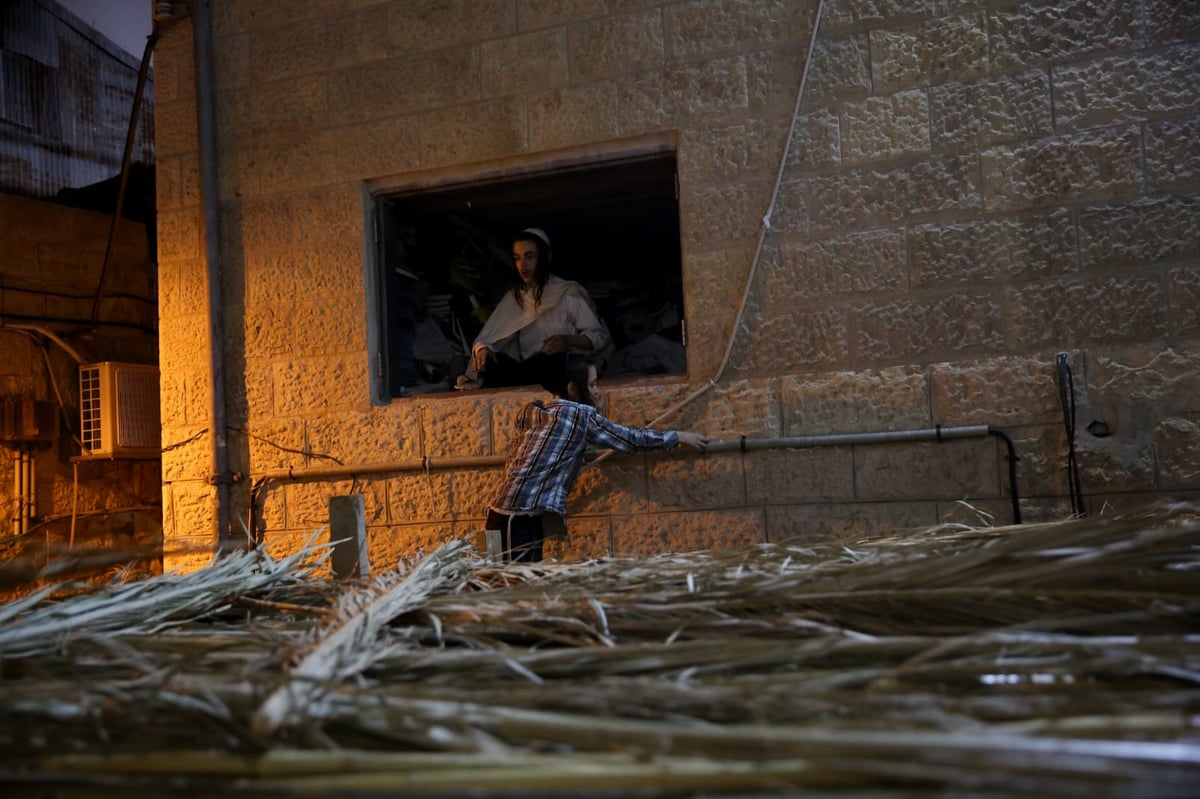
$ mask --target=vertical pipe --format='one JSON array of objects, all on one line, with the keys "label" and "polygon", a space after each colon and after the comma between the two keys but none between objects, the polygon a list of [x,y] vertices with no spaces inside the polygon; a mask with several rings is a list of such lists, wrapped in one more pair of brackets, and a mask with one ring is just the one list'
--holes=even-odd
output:
[{"label": "vertical pipe", "polygon": [[13,474],[12,519],[12,535],[20,535],[22,531],[20,525],[23,490],[22,479],[23,475],[21,455],[20,449],[16,449],[13,453]]},{"label": "vertical pipe", "polygon": [[208,0],[196,0],[193,6],[194,44],[200,172],[203,210],[205,255],[207,270],[211,387],[212,481],[216,488],[215,510],[218,552],[225,552],[233,547],[230,523],[228,454],[223,353],[223,333],[222,280],[220,254],[219,207],[214,85],[212,57],[211,17]]},{"label": "vertical pipe", "polygon": [[22,517],[23,533],[28,532],[32,526],[32,520],[36,515],[36,465],[33,453],[30,449],[25,453],[26,461],[26,478],[25,485],[26,499]]}]

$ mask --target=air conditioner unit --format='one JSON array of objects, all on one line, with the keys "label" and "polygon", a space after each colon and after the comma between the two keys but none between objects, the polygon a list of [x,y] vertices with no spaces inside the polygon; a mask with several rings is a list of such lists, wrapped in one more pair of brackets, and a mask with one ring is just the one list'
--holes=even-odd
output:
[{"label": "air conditioner unit", "polygon": [[157,458],[161,456],[161,434],[158,367],[150,365],[110,362],[80,365],[80,382],[81,437],[85,458]]}]

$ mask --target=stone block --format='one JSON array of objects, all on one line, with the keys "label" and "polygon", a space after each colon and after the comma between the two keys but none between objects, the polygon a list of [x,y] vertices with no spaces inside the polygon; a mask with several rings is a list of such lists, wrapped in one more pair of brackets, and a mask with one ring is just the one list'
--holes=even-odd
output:
[{"label": "stone block", "polygon": [[858,362],[876,364],[889,361],[917,359],[925,360],[946,355],[962,356],[1002,351],[1004,346],[1005,312],[1000,294],[970,289],[964,289],[935,295],[914,295],[895,300],[864,303],[855,306],[854,344]]},{"label": "stone block", "polygon": [[685,552],[707,550],[730,550],[765,542],[763,512],[755,510],[728,510],[646,514],[613,517],[614,552],[619,556],[643,557],[673,552]]},{"label": "stone block", "polygon": [[675,67],[662,72],[652,71],[632,77],[619,86],[620,131],[624,135],[659,131],[693,124],[698,120],[705,120],[710,124],[735,121],[745,116],[748,105],[745,58],[729,57]]},{"label": "stone block", "polygon": [[483,96],[496,96],[565,86],[569,80],[566,29],[542,31],[481,42],[480,47],[480,67]]},{"label": "stone block", "polygon": [[804,377],[792,376],[781,379],[780,386],[784,436],[797,436],[928,428],[930,424],[928,405],[928,380],[922,371],[906,367],[834,373]]},{"label": "stone block", "polygon": [[1086,271],[1110,269],[1116,267],[1143,267],[1153,264],[1194,257],[1200,250],[1200,195],[1136,199],[1127,203],[1088,207],[1079,210],[1079,242],[1081,267]]},{"label": "stone block", "polygon": [[688,61],[736,51],[759,50],[786,42],[806,42],[811,32],[815,3],[802,3],[791,0],[766,0],[749,4],[738,0],[690,0],[663,8],[669,54],[673,60]]},{"label": "stone block", "polygon": [[1154,189],[1166,189],[1178,186],[1182,187],[1196,184],[1200,179],[1200,117],[1191,117],[1180,120],[1167,120],[1144,125],[1145,142],[1146,173],[1149,186]]},{"label": "stone block", "polygon": [[[236,435],[232,441],[238,447],[246,447],[250,470],[255,474],[289,468],[302,469],[306,467],[334,464],[329,458],[334,457],[344,462],[338,453],[312,446],[308,440],[306,427],[303,420],[265,417],[249,421],[245,435]],[[317,459],[312,458],[314,454],[319,455]]]},{"label": "stone block", "polygon": [[1170,304],[1170,321],[1172,338],[1176,340],[1200,336],[1200,265],[1195,267],[1174,269],[1168,273],[1168,300]]},{"label": "stone block", "polygon": [[687,185],[735,181],[774,175],[778,168],[784,142],[782,127],[774,122],[748,119],[733,125],[714,127],[701,123],[683,131],[678,154],[681,181]]},{"label": "stone block", "polygon": [[[1017,457],[1017,480],[1018,496],[1025,499],[1055,497],[1067,497],[1069,493],[1067,466],[1068,447],[1062,422],[1055,424],[1013,427],[1005,428],[1012,438]],[[1007,475],[1008,464],[1005,450],[1001,448],[999,465],[1003,476],[1004,495],[1011,496]],[[1085,431],[1076,430],[1077,438],[1088,435]],[[1007,509],[1001,516],[1007,520],[1011,512]]]},{"label": "stone block", "polygon": [[319,534],[318,542],[328,540],[330,498],[352,493],[361,494],[364,500],[364,518],[368,525],[386,524],[388,511],[387,492],[387,482],[384,478],[369,478],[354,479],[279,481],[279,489],[285,503],[286,517],[285,526],[292,529]]},{"label": "stone block", "polygon": [[[503,479],[504,471],[499,467],[478,467],[474,468],[445,469],[441,472],[446,478],[437,484],[444,488],[451,518],[457,523],[477,519],[482,519],[486,516],[488,505],[494,498]],[[404,520],[393,514],[392,523]]]},{"label": "stone block", "polygon": [[[161,431],[164,452],[161,459],[162,479],[165,484],[193,477],[202,468],[199,464],[208,464],[211,460],[211,440],[206,433],[207,428],[188,424],[164,424]],[[177,381],[168,379],[164,376],[163,382],[164,398],[167,397],[166,391]],[[173,413],[171,417],[178,416]]]},{"label": "stone block", "polygon": [[424,454],[430,458],[473,456],[484,456],[492,453],[491,434],[491,407],[489,399],[486,395],[467,392],[467,396],[450,398],[419,406],[419,414],[422,421]]},{"label": "stone block", "polygon": [[[604,16],[606,12],[606,0],[517,0],[516,11],[518,30],[535,30]],[[612,10],[617,13],[628,9],[618,8]]]},{"label": "stone block", "polygon": [[370,377],[366,353],[355,353],[281,360],[273,364],[273,394],[275,414],[284,416],[366,409],[370,402]]},{"label": "stone block", "polygon": [[530,150],[538,151],[615,138],[619,134],[618,89],[616,83],[600,81],[577,87],[569,87],[532,95],[528,97]]},{"label": "stone block", "polygon": [[840,500],[851,500],[854,495],[854,466],[851,447],[823,447],[754,450],[745,454],[745,484],[748,504],[772,506],[784,503]]},{"label": "stone block", "polygon": [[802,243],[783,242],[764,249],[759,266],[792,298],[876,292],[900,291],[908,287],[904,233],[896,229],[880,229],[863,233],[852,233],[830,238],[810,239]]},{"label": "stone block", "polygon": [[1080,471],[1080,480],[1084,493],[1088,495],[1151,491],[1155,489],[1155,454],[1152,442],[1146,437],[1138,435],[1120,435],[1101,439],[1088,436],[1076,439],[1076,450]]},{"label": "stone block", "polygon": [[746,502],[746,479],[743,472],[741,455],[737,453],[717,453],[701,455],[681,449],[677,455],[654,458],[650,460],[648,509],[652,511],[670,510],[719,509],[744,506]]},{"label": "stone block", "polygon": [[[938,524],[949,525],[965,525],[976,528],[992,528],[1008,526],[1015,522],[1010,499],[941,502],[937,503],[937,514]],[[1022,497],[1020,504],[1022,524],[1053,522],[1069,519],[1072,515],[1069,502],[1063,499],[1045,498],[1027,499]]]},{"label": "stone block", "polygon": [[[334,187],[330,186],[244,200],[240,208],[240,224],[241,242],[248,260],[254,255],[316,251],[326,256],[331,254],[330,247],[338,247],[333,251],[339,259],[350,252],[360,252],[363,226],[361,187],[347,183]],[[291,263],[313,269],[298,282],[321,280],[320,269],[310,261],[298,260]],[[354,251],[344,249],[343,242],[354,242]],[[316,289],[321,292],[327,283]],[[357,268],[361,270],[361,256]]]},{"label": "stone block", "polygon": [[179,209],[159,212],[157,216],[157,239],[158,261],[165,262],[199,259],[202,255],[199,209]]},{"label": "stone block", "polygon": [[1036,207],[1099,199],[1136,193],[1139,187],[1141,138],[1136,128],[1125,127],[1101,130],[997,148],[983,152],[980,160],[984,209],[990,211]]},{"label": "stone block", "polygon": [[870,35],[871,75],[874,91],[881,93],[940,83],[950,80],[970,80],[985,75],[988,68],[988,30],[986,17],[981,12],[959,16],[942,16],[911,26],[871,30]]},{"label": "stone block", "polygon": [[329,123],[326,113],[329,102],[325,75],[308,75],[266,83],[256,83],[249,87],[217,95],[217,115],[226,134],[238,139],[255,141],[285,139],[290,131],[306,131]]},{"label": "stone block", "polygon": [[544,394],[522,391],[516,392],[505,392],[493,396],[491,402],[491,454],[509,456],[518,437],[518,419],[521,412],[531,400],[541,398]]},{"label": "stone block", "polygon": [[1165,419],[1155,428],[1153,437],[1157,466],[1158,488],[1200,490],[1200,427],[1195,418],[1174,417]]},{"label": "stone block", "polygon": [[198,571],[206,567],[211,563],[215,547],[208,539],[191,539],[172,542],[172,546],[180,547],[177,551],[164,549],[163,556],[163,573],[169,573],[186,574]]},{"label": "stone block", "polygon": [[1010,347],[1023,350],[1051,347],[1062,349],[1087,343],[1142,341],[1165,336],[1167,331],[1167,303],[1164,283],[1160,276],[1131,275],[1090,280],[1066,280],[1055,283],[1008,289],[1006,293]]},{"label": "stone block", "polygon": [[1045,137],[1053,132],[1050,83],[1045,71],[1034,71],[969,83],[957,82],[933,86],[930,90],[930,122],[932,146],[935,151],[956,150],[971,150],[1008,142]]},{"label": "stone block", "polygon": [[447,523],[423,523],[388,526],[368,529],[367,548],[373,572],[380,573],[405,570],[418,563],[443,545],[460,538],[454,526]]},{"label": "stone block", "polygon": [[342,127],[316,128],[304,131],[290,141],[261,147],[256,151],[252,174],[263,192],[306,191],[318,186],[350,180],[362,180],[412,171],[419,167],[420,155],[417,117],[403,116]]},{"label": "stone block", "polygon": [[1060,421],[1062,415],[1058,393],[1057,369],[1054,359],[1047,357],[1001,357],[987,360],[934,364],[930,368],[930,389],[934,422],[949,426],[986,424],[996,426],[1041,424]]},{"label": "stone block", "polygon": [[271,361],[264,359],[250,359],[243,371],[244,405],[237,410],[242,413],[248,418],[273,415],[274,398],[272,392],[272,383],[273,371]]},{"label": "stone block", "polygon": [[665,54],[662,16],[658,10],[648,10],[573,24],[568,28],[567,45],[570,59],[572,82],[579,83],[660,68],[665,64]]},{"label": "stone block", "polygon": [[679,428],[690,429],[698,424],[704,412],[705,403],[694,398],[689,400],[697,389],[685,382],[628,385],[608,390],[601,384],[602,397],[599,407],[602,413],[615,421],[634,427]]},{"label": "stone block", "polygon": [[1076,232],[1068,209],[1049,208],[1039,212],[953,223],[920,225],[908,229],[908,249],[911,259],[911,284],[918,288],[929,288],[1034,281],[1076,273]]},{"label": "stone block", "polygon": [[402,2],[389,4],[388,43],[393,52],[408,53],[431,50],[453,44],[463,44],[492,39],[513,34],[517,26],[517,7],[511,0],[460,0],[456,2],[445,2],[441,0],[406,0]]},{"label": "stone block", "polygon": [[936,504],[932,502],[883,502],[879,503],[829,503],[773,506],[766,509],[768,539],[772,542],[791,545],[848,544],[865,539],[884,536],[908,529],[928,527],[937,521]]},{"label": "stone block", "polygon": [[463,46],[446,48],[418,55],[404,55],[329,72],[326,77],[328,85],[328,121],[334,125],[343,125],[375,119],[383,119],[438,108],[451,108],[475,101],[479,96],[479,65],[476,48]]},{"label": "stone block", "polygon": [[804,109],[811,109],[827,104],[831,101],[861,99],[870,93],[871,87],[870,40],[864,32],[838,36],[819,35],[814,49],[805,88]]},{"label": "stone block", "polygon": [[[445,521],[453,518],[454,510],[450,502],[450,479],[452,471],[435,469],[428,472],[406,471],[387,476],[387,496],[388,522],[392,525],[434,521]],[[485,498],[479,503],[480,507],[486,502]]]},{"label": "stone block", "polygon": [[843,162],[849,165],[904,156],[914,156],[928,153],[930,146],[930,119],[927,92],[923,90],[908,90],[880,97],[869,97],[862,101],[843,104],[841,110],[841,135]]},{"label": "stone block", "polygon": [[1196,89],[1196,76],[1200,71],[1200,46],[1184,45],[1153,53],[1112,56],[1076,65],[1058,67],[1053,70],[1055,120],[1059,129],[1080,129],[1131,122],[1171,115],[1194,113],[1200,109],[1200,93]]},{"label": "stone block", "polygon": [[352,10],[337,17],[295,22],[285,27],[256,31],[250,34],[249,56],[256,83],[266,82],[323,72],[345,66],[375,61],[395,52],[388,43],[388,10],[385,5]]},{"label": "stone block", "polygon": [[[248,308],[245,324],[246,351],[262,357],[294,357],[319,354],[332,354],[344,350],[365,339],[362,294],[341,297],[329,296],[319,303],[303,302],[289,306],[259,305]],[[339,313],[330,313],[331,307],[339,308]]]},{"label": "stone block", "polygon": [[993,9],[989,16],[993,69],[1003,71],[1015,71],[1079,58],[1088,54],[1121,50],[1132,46],[1137,42],[1140,4],[1122,0],[1059,0],[1052,2],[1028,1]]},{"label": "stone block", "polygon": [[163,487],[163,502],[164,550],[174,548],[175,542],[182,539],[214,541],[216,536],[215,497],[214,489],[205,483],[186,481],[176,481]]},{"label": "stone block", "polygon": [[745,56],[748,99],[748,111],[756,118],[767,120],[790,121],[793,114],[808,51],[806,35],[805,42],[774,47],[770,49],[747,52]]},{"label": "stone block", "polygon": [[337,307],[330,298],[352,298],[353,307],[363,307],[362,244],[357,238],[342,238],[328,241],[309,250],[280,246],[273,252],[265,246],[246,252],[246,298],[251,307],[262,304],[286,305],[305,302],[322,302],[329,308]]},{"label": "stone block", "polygon": [[725,245],[749,238],[758,231],[762,214],[768,201],[771,186],[764,182],[748,182],[708,189],[684,189],[684,195],[681,199],[681,223],[684,248],[706,249],[714,245]]},{"label": "stone block", "polygon": [[[1200,411],[1200,354],[1186,350],[1147,348],[1137,347],[1130,352],[1098,353],[1089,360],[1087,379],[1089,396],[1112,399],[1122,404],[1153,409],[1153,416],[1160,418],[1171,415],[1192,414]],[[1148,426],[1143,420],[1138,426]]]},{"label": "stone block", "polygon": [[579,514],[592,515],[637,512],[647,509],[648,483],[647,456],[640,454],[630,455],[614,455],[600,464],[593,465],[585,464],[568,498],[568,514],[572,516]]},{"label": "stone block", "polygon": [[170,324],[161,326],[159,344],[163,371],[167,371],[167,364],[207,364],[209,360],[209,329],[207,316],[203,314],[177,314],[171,316]]},{"label": "stone block", "polygon": [[1001,495],[1001,475],[999,469],[998,444],[991,437],[975,439],[960,439],[937,442],[900,443],[856,446],[854,456],[856,497],[868,500],[917,500],[993,498]]},{"label": "stone block", "polygon": [[754,438],[774,437],[780,435],[782,428],[778,382],[773,379],[754,379],[750,380],[724,381],[706,394],[704,400],[704,410],[700,417],[686,425],[686,429],[701,431],[713,440],[724,439],[736,439],[744,436]]},{"label": "stone block", "polygon": [[423,168],[464,163],[523,152],[527,149],[528,131],[526,99],[518,97],[427,112],[421,116],[421,162]]},{"label": "stone block", "polygon": [[567,539],[548,539],[543,546],[543,558],[566,562],[573,562],[608,557],[612,552],[612,543],[611,520],[606,516],[601,517],[573,517],[567,521]]},{"label": "stone block", "polygon": [[323,415],[307,422],[309,444],[316,450],[335,455],[346,463],[369,464],[402,460],[413,460],[421,457],[420,445],[421,431],[419,414],[408,404],[363,412],[353,412]]},{"label": "stone block", "polygon": [[730,361],[730,374],[743,378],[770,377],[795,371],[807,372],[848,366],[849,321],[842,307],[790,308],[786,314],[763,312],[763,290],[757,287],[743,317],[744,325],[738,329]]},{"label": "stone block", "polygon": [[814,170],[823,168],[840,166],[842,162],[842,147],[840,121],[836,112],[831,109],[815,109],[808,113],[803,113],[797,116],[789,148],[787,167],[794,174],[794,170]]},{"label": "stone block", "polygon": [[1176,0],[1148,0],[1145,4],[1147,32],[1149,40],[1154,43],[1160,43],[1184,40],[1196,40],[1196,30],[1200,30],[1200,5]]},{"label": "stone block", "polygon": [[780,185],[770,217],[770,230],[782,234],[807,234],[810,228],[808,195],[812,182],[804,180],[785,180]]},{"label": "stone block", "polygon": [[154,118],[156,158],[165,158],[199,150],[197,137],[198,123],[196,104],[193,98],[186,98],[155,103]]}]

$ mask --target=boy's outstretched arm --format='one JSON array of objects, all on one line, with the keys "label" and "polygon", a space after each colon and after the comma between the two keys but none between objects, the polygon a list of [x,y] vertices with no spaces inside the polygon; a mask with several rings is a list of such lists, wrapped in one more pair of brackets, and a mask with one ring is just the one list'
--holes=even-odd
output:
[{"label": "boy's outstretched arm", "polygon": [[677,433],[679,444],[687,446],[702,452],[706,450],[709,442],[707,437],[698,433],[683,431],[678,431]]}]

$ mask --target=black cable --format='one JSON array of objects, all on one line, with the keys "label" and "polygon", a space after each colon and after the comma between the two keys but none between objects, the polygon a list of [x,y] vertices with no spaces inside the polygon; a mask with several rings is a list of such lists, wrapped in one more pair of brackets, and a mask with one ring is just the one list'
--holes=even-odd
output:
[{"label": "black cable", "polygon": [[1010,499],[1014,524],[1022,524],[1017,477],[1017,457],[1014,442],[1008,433],[1000,428],[988,426],[987,431],[989,435],[999,437],[1005,444],[1007,452],[1009,487]]},{"label": "black cable", "polygon": [[1068,449],[1067,462],[1068,486],[1073,515],[1079,517],[1085,516],[1086,512],[1075,447],[1076,411],[1073,377],[1067,353],[1059,353],[1056,359],[1060,401],[1062,409]]}]

